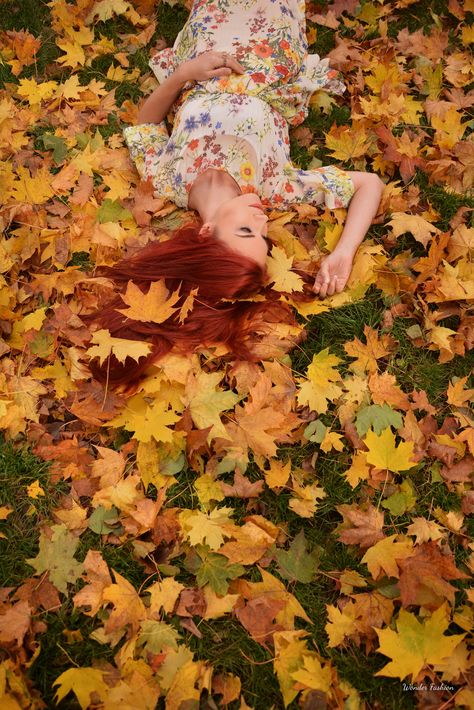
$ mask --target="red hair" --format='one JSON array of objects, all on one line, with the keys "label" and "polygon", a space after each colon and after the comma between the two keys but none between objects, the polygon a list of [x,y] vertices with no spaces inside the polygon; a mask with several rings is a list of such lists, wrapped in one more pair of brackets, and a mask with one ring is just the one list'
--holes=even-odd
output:
[{"label": "red hair", "polygon": [[[193,289],[198,288],[193,307],[182,324],[175,313],[163,323],[134,321],[119,312],[125,306],[121,296],[117,295],[98,310],[82,319],[109,330],[113,337],[149,341],[154,346],[151,353],[137,362],[128,357],[122,365],[113,355],[101,365],[92,360],[91,369],[96,378],[114,385],[131,384],[154,362],[175,347],[182,352],[191,352],[198,346],[207,346],[219,343],[226,345],[237,358],[255,360],[248,343],[255,335],[255,318],[264,316],[269,321],[281,320],[295,322],[287,304],[271,301],[272,295],[264,302],[235,301],[227,302],[221,299],[236,299],[249,297],[264,289],[265,271],[254,261],[229,249],[223,243],[212,237],[199,237],[199,225],[189,225],[180,229],[170,240],[152,242],[135,254],[122,260],[112,267],[101,267],[97,272],[114,280],[121,292],[125,291],[127,283],[131,281],[145,293],[152,282],[163,279],[169,292],[180,290],[180,300],[175,304],[178,308]],[[273,294],[273,301],[279,297]]]}]

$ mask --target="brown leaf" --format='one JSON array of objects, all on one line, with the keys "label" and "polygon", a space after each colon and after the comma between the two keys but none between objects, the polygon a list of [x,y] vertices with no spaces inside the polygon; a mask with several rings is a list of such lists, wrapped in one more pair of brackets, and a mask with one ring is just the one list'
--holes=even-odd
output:
[{"label": "brown leaf", "polygon": [[344,517],[344,521],[339,527],[339,532],[338,539],[346,544],[358,545],[363,549],[368,548],[384,537],[382,530],[384,522],[384,516],[383,512],[377,510],[373,505],[369,504],[359,507],[352,505],[344,504],[337,507],[338,512]]},{"label": "brown leaf", "polygon": [[453,557],[443,554],[435,542],[431,541],[419,545],[413,555],[398,562],[400,570],[399,585],[403,607],[407,607],[412,604],[421,605],[431,609],[437,609],[446,599],[454,604],[454,596],[456,589],[446,580],[467,579],[468,576],[456,568]]},{"label": "brown leaf", "polygon": [[203,616],[206,611],[207,604],[202,589],[192,588],[183,590],[180,595],[178,605],[175,613],[182,617]]},{"label": "brown leaf", "polygon": [[451,466],[447,465],[442,467],[440,474],[445,480],[453,482],[465,482],[473,480],[474,468],[474,456],[468,455],[457,463]]},{"label": "brown leaf", "polygon": [[24,637],[30,625],[31,609],[27,601],[20,601],[3,611],[0,616],[0,642],[8,644],[16,641],[18,646],[22,645]]},{"label": "brown leaf", "polygon": [[273,634],[277,631],[283,630],[283,627],[275,622],[275,616],[285,607],[285,601],[263,597],[258,597],[249,601],[243,606],[235,610],[236,616],[255,641],[266,647],[273,644]]},{"label": "brown leaf", "polygon": [[225,496],[234,496],[240,498],[249,498],[258,497],[263,491],[264,485],[264,481],[262,480],[252,483],[238,471],[235,471],[234,480],[232,485],[220,482],[221,489]]}]

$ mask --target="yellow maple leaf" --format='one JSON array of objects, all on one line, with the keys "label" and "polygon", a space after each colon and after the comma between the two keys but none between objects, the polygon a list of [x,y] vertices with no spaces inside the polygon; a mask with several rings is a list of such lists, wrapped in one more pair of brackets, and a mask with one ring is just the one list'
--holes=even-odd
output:
[{"label": "yellow maple leaf", "polygon": [[198,287],[191,290],[181,306],[178,318],[180,323],[183,323],[189,314],[193,309],[195,299],[198,293]]},{"label": "yellow maple leaf", "polygon": [[286,254],[285,251],[277,246],[273,246],[271,256],[267,258],[266,262],[269,279],[273,284],[273,289],[284,292],[301,292],[304,286],[303,281],[300,276],[291,270],[293,263],[293,257]]},{"label": "yellow maple leaf", "polygon": [[179,519],[185,535],[191,545],[206,544],[213,550],[217,550],[224,542],[224,537],[230,537],[231,533],[227,530],[223,530],[223,526],[230,526],[232,522],[229,516],[234,512],[232,508],[222,507],[206,513],[196,510],[182,510],[179,515]]},{"label": "yellow maple leaf", "polygon": [[289,459],[285,462],[273,458],[269,460],[270,470],[263,470],[266,484],[272,489],[278,488],[286,485],[291,473],[291,459]]},{"label": "yellow maple leaf", "polygon": [[389,426],[382,431],[379,436],[370,428],[366,435],[365,440],[368,450],[366,457],[369,464],[381,469],[387,469],[394,472],[405,471],[412,468],[417,464],[413,461],[414,447],[413,442],[401,442],[397,447],[395,441],[395,436]]},{"label": "yellow maple leaf", "polygon": [[411,233],[415,239],[426,247],[430,241],[433,235],[441,233],[439,229],[419,215],[408,214],[401,212],[393,212],[392,218],[388,224],[392,229],[393,236],[397,237],[405,233]]},{"label": "yellow maple leaf", "polygon": [[98,17],[100,21],[105,21],[113,17],[114,14],[118,15],[123,14],[129,10],[131,6],[126,0],[97,0],[85,20],[87,24],[90,24],[95,17]]},{"label": "yellow maple leaf", "polygon": [[107,631],[120,630],[124,630],[127,625],[131,626],[133,630],[137,631],[141,621],[147,617],[147,612],[143,603],[137,592],[131,583],[114,570],[112,570],[116,582],[108,586],[103,591],[102,597],[104,601],[113,603],[113,608],[106,622],[105,626]]},{"label": "yellow maple leaf", "polygon": [[304,655],[308,653],[308,648],[305,639],[308,633],[303,630],[290,631],[277,631],[274,635],[275,652],[274,665],[274,669],[278,679],[285,706],[286,707],[295,699],[299,691],[295,687],[295,682],[292,678],[292,674],[303,668],[303,661]]},{"label": "yellow maple leaf", "polygon": [[168,614],[172,613],[178,597],[185,586],[172,577],[168,577],[159,582],[157,582],[147,588],[146,592],[150,594],[150,612],[154,618],[159,618],[161,609]]},{"label": "yellow maple leaf", "polygon": [[233,610],[240,598],[240,595],[236,594],[229,594],[219,597],[212,589],[208,583],[204,588],[203,591],[206,602],[206,610],[203,616],[205,620],[219,618]]},{"label": "yellow maple leaf", "polygon": [[431,124],[436,130],[434,138],[434,142],[442,148],[448,150],[454,147],[462,138],[468,126],[468,121],[461,123],[462,115],[453,104],[446,112],[443,117],[434,115],[431,119]]},{"label": "yellow maple leaf", "polygon": [[193,421],[199,429],[212,428],[209,434],[209,439],[216,437],[227,438],[227,433],[220,417],[221,413],[234,407],[240,397],[230,390],[224,391],[216,389],[223,376],[223,372],[206,373],[201,371],[189,378],[186,387],[184,399],[185,404],[189,407]]},{"label": "yellow maple leaf", "polygon": [[422,517],[415,517],[407,529],[407,534],[415,536],[415,541],[417,545],[432,540],[436,541],[443,538],[443,533],[439,526],[434,521],[426,519]]},{"label": "yellow maple leaf", "polygon": [[360,339],[356,337],[351,341],[344,343],[344,351],[351,357],[356,358],[356,360],[350,364],[350,369],[357,374],[361,375],[365,372],[373,373],[378,370],[377,360],[386,356],[395,348],[395,341],[387,334],[381,334],[380,337],[377,331],[366,324],[363,331],[367,342],[363,343]]},{"label": "yellow maple leaf", "polygon": [[81,667],[77,668],[71,668],[62,673],[53,683],[53,686],[57,686],[56,695],[56,700],[58,703],[72,691],[75,695],[80,705],[82,710],[89,708],[91,704],[91,693],[97,694],[100,699],[105,699],[109,688],[103,679],[104,674],[101,670],[90,667]]},{"label": "yellow maple leaf", "polygon": [[368,465],[365,453],[361,451],[357,451],[353,456],[350,468],[344,472],[344,476],[351,487],[355,488],[361,480],[367,480],[370,472],[370,468]]},{"label": "yellow maple leaf", "polygon": [[350,636],[356,631],[355,612],[354,605],[348,604],[341,610],[337,606],[326,605],[328,621],[324,627],[329,639],[329,647],[334,648],[341,644],[344,640],[346,636]]},{"label": "yellow maple leaf", "polygon": [[411,675],[413,681],[427,664],[439,664],[449,657],[456,647],[463,639],[466,634],[445,636],[444,631],[449,627],[449,616],[448,607],[445,603],[435,611],[427,621],[419,621],[414,614],[401,609],[396,624],[397,632],[389,628],[381,629],[375,628],[379,638],[379,652],[389,657],[393,660],[374,675],[378,676],[397,677],[401,679]]},{"label": "yellow maple leaf", "polygon": [[86,59],[84,51],[81,45],[74,41],[57,39],[56,44],[65,54],[57,58],[57,62],[62,65],[73,69],[79,66],[84,66]]},{"label": "yellow maple leaf", "polygon": [[31,499],[36,499],[41,496],[45,496],[45,491],[41,486],[38,479],[25,488],[27,492],[28,497],[33,498]]},{"label": "yellow maple leaf", "polygon": [[407,558],[413,553],[413,544],[411,540],[405,539],[396,542],[397,535],[392,535],[377,542],[366,551],[362,560],[367,566],[374,580],[376,580],[382,570],[390,577],[399,578],[399,570],[395,560]]},{"label": "yellow maple leaf", "polygon": [[55,93],[58,87],[57,81],[48,81],[39,83],[33,78],[31,79],[21,79],[17,89],[17,94],[27,101],[30,106],[33,106],[39,104],[43,101],[51,98]]},{"label": "yellow maple leaf", "polygon": [[0,506],[0,521],[6,520],[9,515],[13,512],[13,508],[9,506]]},{"label": "yellow maple leaf", "polygon": [[332,686],[332,668],[330,662],[321,663],[321,659],[316,652],[309,652],[303,655],[303,668],[291,673],[291,678],[304,686],[313,690],[317,690],[327,694]]},{"label": "yellow maple leaf", "polygon": [[315,484],[301,485],[292,478],[292,489],[296,497],[290,498],[288,505],[298,516],[305,518],[311,518],[314,514],[319,500],[327,496],[323,488],[318,486]]},{"label": "yellow maple leaf", "polygon": [[333,401],[342,394],[342,388],[338,383],[342,381],[341,375],[335,368],[341,361],[338,357],[330,353],[328,347],[313,356],[312,362],[309,366],[307,372],[307,381],[302,383],[297,394],[298,403],[303,406],[308,405],[310,409],[319,413],[323,413],[327,411],[329,401]]},{"label": "yellow maple leaf", "polygon": [[91,359],[98,357],[101,366],[109,355],[113,355],[123,364],[128,356],[136,361],[150,353],[152,349],[152,345],[144,342],[112,337],[107,329],[99,329],[93,335],[91,341],[94,344],[88,348],[87,353]]},{"label": "yellow maple leaf", "polygon": [[158,399],[149,404],[145,400],[142,394],[138,394],[127,400],[127,405],[123,412],[113,419],[108,422],[108,425],[115,427],[123,426],[126,430],[134,433],[134,437],[137,441],[146,443],[150,442],[152,438],[159,442],[172,442],[174,433],[170,426],[174,425],[181,417],[168,407],[168,402],[164,400]]},{"label": "yellow maple leaf", "polygon": [[148,291],[145,295],[142,290],[131,281],[128,282],[125,294],[121,294],[122,301],[130,307],[127,309],[116,309],[121,313],[131,319],[142,322],[147,322],[162,323],[174,314],[178,309],[173,307],[179,299],[179,289],[170,294],[163,280],[159,280],[151,283]]},{"label": "yellow maple leaf", "polygon": [[39,169],[33,177],[27,168],[19,165],[16,169],[17,178],[11,189],[11,195],[16,201],[31,204],[42,204],[55,195],[54,191],[51,185],[52,176],[46,167]]},{"label": "yellow maple leaf", "polygon": [[355,158],[359,158],[366,155],[368,150],[371,146],[371,142],[367,135],[366,131],[361,127],[355,128],[344,125],[340,126],[334,124],[326,135],[326,146],[332,151],[330,155],[338,160],[351,162]]}]

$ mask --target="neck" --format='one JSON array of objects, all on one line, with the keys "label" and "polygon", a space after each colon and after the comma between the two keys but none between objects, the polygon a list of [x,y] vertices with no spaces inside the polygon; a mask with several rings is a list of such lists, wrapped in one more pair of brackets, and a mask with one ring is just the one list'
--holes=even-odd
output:
[{"label": "neck", "polygon": [[197,211],[204,223],[210,221],[215,213],[222,203],[241,194],[241,190],[235,180],[226,171],[213,169],[209,169],[200,174],[193,184],[189,193],[188,200],[188,207]]}]

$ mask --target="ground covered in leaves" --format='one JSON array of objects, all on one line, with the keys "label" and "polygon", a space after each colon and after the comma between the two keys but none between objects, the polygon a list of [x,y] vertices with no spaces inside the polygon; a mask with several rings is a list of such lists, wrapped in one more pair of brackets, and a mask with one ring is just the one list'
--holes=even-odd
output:
[{"label": "ground covered in leaves", "polygon": [[[181,224],[189,216],[155,199],[149,187],[139,183],[120,132],[135,120],[138,101],[156,85],[146,63],[151,52],[172,42],[187,16],[186,7],[141,0],[1,0],[0,5],[0,176],[4,238],[0,245],[0,430],[0,706],[4,709],[58,707],[190,710],[194,708],[366,708],[474,708],[472,636],[474,595],[468,584],[474,561],[467,520],[474,508],[471,368],[474,230],[472,226],[474,159],[473,83],[474,2],[389,0],[306,5],[311,51],[327,55],[344,76],[348,91],[343,99],[315,94],[308,120],[292,134],[293,158],[304,168],[330,163],[377,172],[387,183],[377,221],[359,252],[349,286],[343,294],[297,307],[307,338],[287,354],[285,343],[297,340],[298,330],[283,324],[262,331],[260,363],[235,362],[219,349],[165,357],[131,398],[106,388],[92,379],[87,365],[93,357],[136,352],[136,344],[113,341],[105,331],[92,335],[81,319],[111,284],[94,276],[94,265],[109,264]],[[303,208],[271,214],[269,280],[286,301],[302,288],[297,268],[313,268],[338,239],[345,213]]]}]

